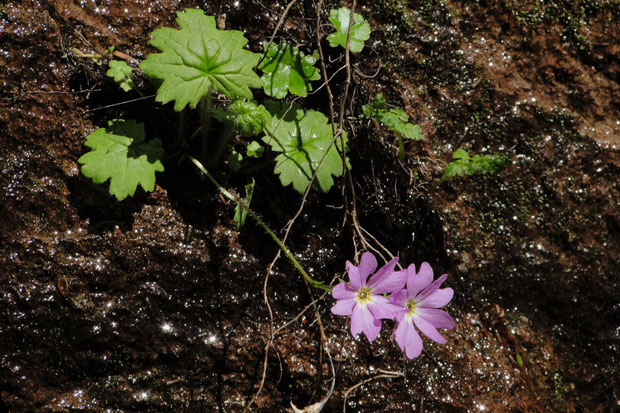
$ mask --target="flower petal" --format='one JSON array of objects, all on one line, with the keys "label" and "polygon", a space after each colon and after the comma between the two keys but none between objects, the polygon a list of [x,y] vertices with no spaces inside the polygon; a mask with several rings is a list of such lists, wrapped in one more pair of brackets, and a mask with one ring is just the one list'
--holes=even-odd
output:
[{"label": "flower petal", "polygon": [[407,335],[406,355],[409,359],[413,359],[419,356],[421,353],[423,346],[422,340],[415,328],[411,325],[408,330]]},{"label": "flower petal", "polygon": [[403,352],[404,350],[405,352],[406,341],[406,337],[407,329],[410,327],[407,325],[409,322],[409,320],[402,320],[402,321],[398,323],[397,327],[394,332],[394,337],[397,343]]},{"label": "flower petal", "polygon": [[360,273],[358,267],[349,261],[346,261],[346,267],[351,287],[352,290],[357,291],[359,290],[362,284]]},{"label": "flower petal", "polygon": [[431,266],[427,262],[423,262],[418,273],[416,273],[414,264],[411,264],[408,268],[407,288],[409,297],[412,298],[416,296],[417,294],[428,286],[433,282],[433,271]]},{"label": "flower petal", "polygon": [[353,308],[351,319],[351,331],[353,336],[357,336],[360,332],[364,332],[370,341],[372,341],[378,336],[381,326],[381,322],[375,318],[368,308],[367,306],[356,304]]},{"label": "flower petal", "polygon": [[370,279],[367,285],[372,288],[373,293],[379,294],[390,293],[400,290],[404,287],[407,277],[407,270],[399,271],[393,271],[399,258],[395,257],[375,273]]},{"label": "flower petal", "polygon": [[345,282],[343,282],[333,287],[332,294],[335,299],[339,300],[355,298],[356,292],[356,291],[351,289]]},{"label": "flower petal", "polygon": [[397,328],[394,333],[395,338],[400,347],[406,354],[409,359],[412,359],[420,355],[423,345],[421,338],[413,326],[411,318],[405,318],[399,323]]},{"label": "flower petal", "polygon": [[380,332],[381,328],[381,321],[377,319],[373,319],[373,321],[371,325],[370,324],[366,326],[364,332],[370,342],[374,341],[378,336]]},{"label": "flower petal", "polygon": [[401,290],[391,294],[389,297],[389,301],[395,305],[399,306],[404,308],[407,302],[407,290],[403,289]]},{"label": "flower petal", "polygon": [[375,318],[380,319],[393,319],[400,312],[406,312],[404,308],[397,306],[393,304],[389,303],[388,299],[382,296],[372,296],[372,301],[367,304],[368,308],[372,313]]},{"label": "flower petal", "polygon": [[339,300],[331,309],[331,313],[338,315],[351,315],[354,307],[357,301],[353,298],[351,299]]},{"label": "flower petal", "polygon": [[362,310],[360,305],[356,303],[352,310],[351,319],[351,334],[355,337],[362,332],[363,328],[363,320],[364,314]]},{"label": "flower petal", "polygon": [[369,275],[375,271],[377,267],[377,261],[374,255],[368,252],[363,253],[360,261],[359,270],[361,285],[366,285],[366,281]]},{"label": "flower petal", "polygon": [[442,288],[444,289],[439,289],[417,302],[418,307],[437,308],[442,307],[449,303],[453,297],[454,293],[453,288]]},{"label": "flower petal", "polygon": [[416,327],[425,335],[432,340],[438,343],[445,343],[447,340],[442,336],[441,336],[437,330],[432,324],[416,314],[412,318],[414,322]]},{"label": "flower petal", "polygon": [[447,274],[443,274],[443,275],[433,282],[427,287],[418,294],[415,298],[416,302],[420,302],[434,293],[439,289],[441,285],[447,278]]},{"label": "flower petal", "polygon": [[437,309],[425,308],[421,308],[419,306],[416,310],[416,314],[431,324],[436,328],[441,328],[450,330],[454,328],[454,323],[450,315],[446,312],[442,310]]}]

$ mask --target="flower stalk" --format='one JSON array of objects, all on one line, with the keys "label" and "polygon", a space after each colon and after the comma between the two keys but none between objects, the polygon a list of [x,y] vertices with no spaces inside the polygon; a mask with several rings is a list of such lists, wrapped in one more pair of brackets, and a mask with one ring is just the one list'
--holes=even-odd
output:
[{"label": "flower stalk", "polygon": [[319,281],[312,279],[297,260],[292,253],[286,246],[264,222],[253,210],[251,210],[245,201],[236,195],[227,190],[221,185],[217,181],[202,164],[202,163],[190,155],[186,155],[191,162],[212,182],[225,197],[236,203],[247,212],[250,217],[272,238],[289,259],[302,276],[312,287],[331,292],[333,288]]}]

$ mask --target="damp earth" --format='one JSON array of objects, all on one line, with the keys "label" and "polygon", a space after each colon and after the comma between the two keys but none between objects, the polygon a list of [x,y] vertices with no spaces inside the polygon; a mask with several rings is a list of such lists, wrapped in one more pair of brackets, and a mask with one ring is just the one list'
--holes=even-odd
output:
[{"label": "damp earth", "polygon": [[[147,124],[147,136],[174,136],[174,112],[153,102],[154,87],[140,78],[146,99],[119,89],[105,74],[108,60],[85,58],[76,53],[102,54],[111,47],[139,62],[153,49],[147,43],[153,29],[174,25],[175,11],[199,7],[230,29],[244,30],[254,51],[272,33],[287,3],[272,1],[25,1],[6,1],[0,8],[0,279],[0,411],[97,411],[278,412],[319,402],[329,393],[332,377],[327,349],[335,367],[335,387],[323,411],[610,412],[620,408],[619,365],[620,183],[620,7],[613,1],[486,2],[378,0],[357,5],[374,30],[362,54],[352,56],[352,84],[346,115],[359,225],[405,263],[428,261],[456,292],[448,308],[456,323],[443,346],[426,341],[422,356],[408,361],[385,330],[375,342],[351,338],[345,318],[331,315],[332,298],[309,290],[288,260],[278,259],[266,283],[267,308],[263,292],[267,270],[278,248],[253,222],[238,231],[233,220],[234,208],[188,165],[170,161],[153,191],[119,202],[81,176],[78,163],[86,135],[112,118],[131,117]],[[328,283],[344,274],[344,262],[355,254],[354,233],[345,213],[340,181],[329,194],[312,193],[287,242],[312,277]],[[422,126],[425,141],[407,142],[400,160],[394,135],[360,118],[361,108],[379,91]],[[280,230],[295,213],[302,199],[293,190],[271,187],[274,177],[267,167],[258,172],[253,206],[272,228]],[[475,154],[502,153],[511,161],[499,173],[441,179],[445,167],[458,147]],[[276,37],[313,50],[317,2],[295,2]],[[328,114],[324,90],[307,100],[309,106]],[[242,188],[245,180],[219,173],[230,187]],[[328,50],[329,69],[339,68],[337,52]],[[333,79],[337,99],[344,83],[342,73]],[[332,1],[322,5],[325,23],[328,9],[342,5]],[[274,328],[273,344],[264,351]]]}]

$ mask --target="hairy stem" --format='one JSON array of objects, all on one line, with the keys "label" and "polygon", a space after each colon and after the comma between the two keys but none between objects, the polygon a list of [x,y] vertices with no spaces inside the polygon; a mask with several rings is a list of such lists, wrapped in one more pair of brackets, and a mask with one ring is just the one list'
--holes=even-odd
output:
[{"label": "hairy stem", "polygon": [[227,190],[217,182],[217,181],[202,164],[200,161],[190,155],[187,155],[188,159],[192,161],[197,168],[206,175],[206,176],[218,189],[225,197],[241,206],[255,221],[276,243],[287,256],[306,281],[312,286],[316,288],[328,291],[331,291],[331,287],[324,284],[311,278],[308,274],[302,267],[292,253],[286,246],[253,210],[252,211],[244,200]]}]

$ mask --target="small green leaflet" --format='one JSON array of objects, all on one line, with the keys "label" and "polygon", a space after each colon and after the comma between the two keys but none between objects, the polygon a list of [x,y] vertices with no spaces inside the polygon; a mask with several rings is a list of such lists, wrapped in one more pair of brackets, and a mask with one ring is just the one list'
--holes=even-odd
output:
[{"label": "small green leaflet", "polygon": [[504,168],[508,162],[508,157],[499,154],[491,155],[474,155],[472,158],[466,150],[460,148],[454,152],[453,157],[455,161],[451,162],[446,166],[443,177],[444,178],[455,176],[471,175],[477,172],[480,172],[486,174],[492,174]]},{"label": "small green leaflet", "polygon": [[258,158],[262,157],[263,151],[264,153],[264,148],[260,143],[256,141],[253,141],[248,144],[246,153],[248,157]]},{"label": "small green leaflet", "polygon": [[241,97],[251,99],[253,96],[250,87],[258,88],[262,86],[261,80],[252,69],[258,62],[260,55],[244,49],[247,40],[241,31],[229,31],[217,30],[214,16],[206,16],[201,10],[188,9],[184,12],[178,12],[176,20],[181,30],[163,27],[154,31],[150,43],[163,52],[150,54],[139,66],[149,76],[164,80],[157,92],[156,100],[164,104],[174,100],[174,111],[181,111],[188,103],[191,108],[195,108],[200,99],[209,93],[211,89],[222,93],[230,98]]},{"label": "small green leaflet", "polygon": [[271,119],[271,115],[263,105],[258,105],[254,102],[239,99],[233,102],[224,109],[217,108],[212,110],[213,116],[220,121],[232,124],[242,137],[249,137],[257,135],[262,132],[265,126]]},{"label": "small green leaflet", "polygon": [[453,153],[453,157],[456,161],[451,162],[446,166],[443,177],[461,176],[465,174],[470,161],[470,157],[468,152],[461,148],[459,148]]},{"label": "small green leaflet", "polygon": [[[318,51],[314,51],[312,55],[307,56],[284,40],[279,44],[272,44],[267,51],[265,58],[260,64],[258,68],[266,74],[261,78],[265,93],[270,96],[282,99],[286,96],[288,91],[297,96],[307,96],[308,92],[312,90],[310,81],[320,79],[320,70],[314,66],[318,59]],[[267,48],[267,43],[265,43],[263,48]]]},{"label": "small green leaflet", "polygon": [[[239,205],[238,203],[235,208],[235,214],[233,219],[236,224],[239,230],[245,223],[247,215],[247,210]],[[252,199],[255,183],[254,177],[249,184],[245,184],[245,193],[246,195],[244,199],[245,205],[249,207]]]},{"label": "small green leaflet", "polygon": [[[345,7],[341,7],[343,8],[330,10],[330,15],[329,19],[335,27],[336,31],[328,36],[327,39],[331,47],[336,47],[341,46],[345,48],[347,40],[347,35],[349,27],[351,10]],[[351,29],[349,41],[349,50],[354,53],[361,52],[364,46],[364,42],[369,39],[371,31],[368,23],[359,13],[354,13],[354,21]]]},{"label": "small green leaflet", "polygon": [[[275,158],[276,162],[274,173],[279,175],[282,185],[286,186],[292,183],[295,190],[300,193],[305,193],[314,172],[317,171],[315,183],[323,192],[327,192],[334,184],[332,176],[341,176],[344,168],[340,151],[342,147],[341,139],[337,139],[336,143],[332,145],[319,169],[319,163],[333,139],[332,129],[326,116],[319,112],[310,110],[304,112],[299,105],[285,103],[281,105],[273,101],[267,101],[265,105],[272,115],[272,119],[265,129],[266,135],[263,140],[272,150],[281,153]],[[346,135],[343,130],[343,136],[346,150]]]},{"label": "small green leaflet", "polygon": [[113,60],[109,62],[109,68],[106,74],[108,77],[112,77],[117,84],[126,92],[135,88],[135,84],[130,77],[132,69],[126,62],[117,60]]},{"label": "small green leaflet", "polygon": [[425,139],[421,129],[418,124],[413,124],[408,122],[410,119],[407,113],[401,109],[396,108],[386,109],[385,107],[386,101],[382,94],[378,93],[375,97],[375,99],[372,104],[362,106],[362,116],[369,119],[373,118],[385,125],[391,130],[401,136],[409,139],[418,140]]},{"label": "small green leaflet", "polygon": [[77,161],[82,165],[81,169],[82,173],[96,184],[101,184],[110,179],[109,192],[120,201],[129,196],[133,196],[139,183],[146,192],[154,190],[155,172],[162,172],[164,168],[160,160],[164,152],[159,139],[154,139],[148,142],[144,142],[145,136],[144,125],[133,120],[116,119],[109,121],[107,128],[99,128],[88,135],[84,145],[92,150],[80,157]]}]

